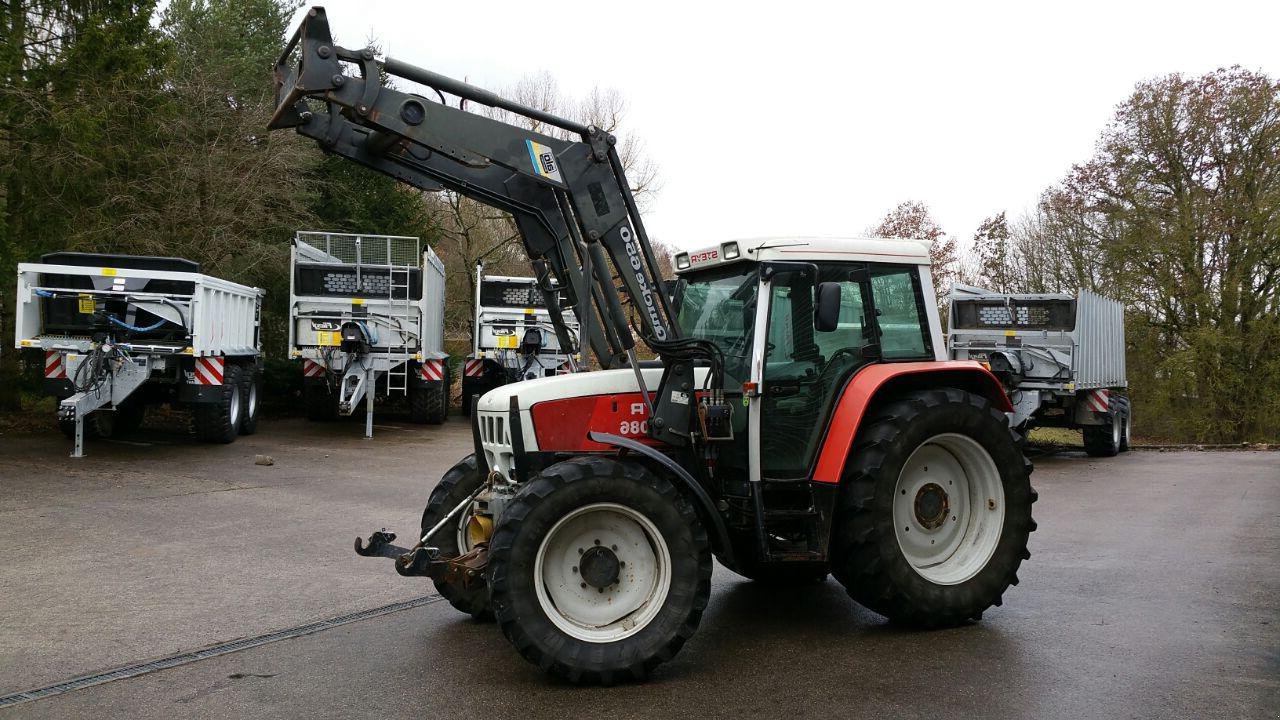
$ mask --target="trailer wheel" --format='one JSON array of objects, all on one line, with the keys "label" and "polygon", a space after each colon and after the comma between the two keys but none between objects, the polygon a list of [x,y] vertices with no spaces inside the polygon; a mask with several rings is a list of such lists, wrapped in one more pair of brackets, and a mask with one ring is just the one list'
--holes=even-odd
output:
[{"label": "trailer wheel", "polygon": [[410,398],[411,414],[414,422],[436,425],[443,423],[447,400],[441,397],[445,394],[443,381],[435,381],[427,383],[413,391]]},{"label": "trailer wheel", "polygon": [[322,422],[334,420],[337,416],[337,399],[324,378],[311,378],[304,381],[303,394],[304,404],[308,420]]},{"label": "trailer wheel", "polygon": [[239,432],[243,413],[242,391],[243,387],[243,375],[241,367],[227,362],[224,367],[223,383],[220,387],[220,396],[216,402],[197,403],[194,407],[194,425],[197,438],[205,442],[228,443],[232,442]]},{"label": "trailer wheel", "polygon": [[[422,535],[439,523],[443,517],[472,494],[485,481],[479,471],[474,455],[469,455],[454,466],[444,475],[431,493],[421,521]],[[437,591],[456,609],[479,619],[491,619],[488,584],[481,579],[468,587],[460,581],[448,582],[442,579],[433,579]],[[456,526],[443,528],[430,542],[445,558],[456,557],[471,551],[481,542],[487,542],[488,538],[476,537],[468,532],[469,511],[463,510]]]},{"label": "trailer wheel", "polygon": [[1131,431],[1131,411],[1127,410],[1124,415],[1120,443],[1120,452],[1126,452],[1130,449]]},{"label": "trailer wheel", "polygon": [[582,456],[551,465],[526,483],[500,516],[490,548],[489,575],[493,610],[505,636],[528,661],[570,682],[607,684],[626,679],[639,680],[676,653],[695,631],[709,597],[712,558],[708,536],[692,504],[670,483],[639,463],[600,456]]},{"label": "trailer wheel", "polygon": [[240,435],[251,435],[256,432],[258,419],[262,380],[262,371],[255,364],[246,369],[243,373],[244,377],[241,395],[243,404],[242,411],[242,421],[239,431]]},{"label": "trailer wheel", "polygon": [[1087,454],[1094,457],[1113,457],[1120,452],[1124,437],[1123,420],[1120,412],[1112,412],[1108,424],[1097,426],[1085,426],[1082,431],[1084,447]]},{"label": "trailer wheel", "polygon": [[984,398],[952,387],[909,393],[882,406],[859,432],[844,477],[832,538],[832,572],[856,601],[900,624],[923,627],[951,626],[980,616],[987,607],[1001,604],[1003,592],[1018,581],[1016,573],[1021,561],[1029,557],[1027,538],[1036,527],[1031,511],[1036,495],[1028,479],[1032,467],[1022,454],[1018,436],[1009,428],[1007,418]]}]

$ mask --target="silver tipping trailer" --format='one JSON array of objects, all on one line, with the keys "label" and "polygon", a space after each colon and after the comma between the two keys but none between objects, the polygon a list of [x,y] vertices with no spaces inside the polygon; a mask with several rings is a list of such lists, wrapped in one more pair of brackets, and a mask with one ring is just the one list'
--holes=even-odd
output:
[{"label": "silver tipping trailer", "polygon": [[375,399],[406,398],[413,422],[437,424],[446,418],[449,402],[450,371],[443,345],[445,270],[439,257],[414,237],[302,231],[296,234],[291,252],[289,345],[291,358],[302,360],[306,409],[309,419],[322,420],[351,415],[364,403],[366,437],[372,437]]},{"label": "silver tipping trailer", "polygon": [[15,346],[43,353],[45,391],[59,399],[58,420],[61,428],[74,442],[72,457],[83,457],[86,434],[107,437],[128,432],[141,424],[146,405],[167,403],[192,409],[196,436],[210,442],[230,442],[239,434],[251,434],[256,428],[262,372],[260,333],[261,305],[265,291],[202,274],[198,263],[176,258],[64,252],[44,255],[39,263],[21,263],[18,268]]},{"label": "silver tipping trailer", "polygon": [[1053,426],[1082,429],[1089,454],[1111,456],[1128,448],[1132,411],[1127,394],[1123,304],[1084,288],[1074,294],[1020,294],[1000,293],[958,283],[950,292],[950,332],[947,345],[952,359],[982,361],[1007,387],[1014,408],[1009,420],[1014,427]]}]

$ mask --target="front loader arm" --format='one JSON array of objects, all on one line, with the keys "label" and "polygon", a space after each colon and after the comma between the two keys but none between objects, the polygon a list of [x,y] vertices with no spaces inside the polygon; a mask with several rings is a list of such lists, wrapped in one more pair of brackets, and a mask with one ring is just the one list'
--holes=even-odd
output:
[{"label": "front loader arm", "polygon": [[[334,45],[323,8],[310,9],[275,68],[277,107],[268,127],[293,129],[315,140],[325,149],[426,191],[447,189],[511,214],[547,299],[562,347],[572,347],[556,296],[579,317],[581,338],[606,368],[634,358],[634,340],[619,292],[637,312],[643,336],[662,341],[676,338],[677,332],[661,283],[661,276],[611,136],[601,130],[514,103],[482,89],[391,59],[377,61],[371,49],[353,51]],[[383,73],[422,84],[444,93],[540,121],[578,136],[580,140],[558,139],[382,85]],[[359,75],[344,72],[354,65]]]}]

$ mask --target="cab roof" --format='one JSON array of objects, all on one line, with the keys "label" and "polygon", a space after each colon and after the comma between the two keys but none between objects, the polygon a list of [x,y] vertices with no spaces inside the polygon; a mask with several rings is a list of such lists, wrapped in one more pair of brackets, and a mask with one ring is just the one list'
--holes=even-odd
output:
[{"label": "cab roof", "polygon": [[[739,239],[727,241],[708,247],[675,254],[676,274],[744,261],[846,261],[922,265],[929,265],[929,247],[924,240],[874,238],[863,236],[829,237],[807,236],[789,236]],[[732,254],[736,245],[737,255]]]}]

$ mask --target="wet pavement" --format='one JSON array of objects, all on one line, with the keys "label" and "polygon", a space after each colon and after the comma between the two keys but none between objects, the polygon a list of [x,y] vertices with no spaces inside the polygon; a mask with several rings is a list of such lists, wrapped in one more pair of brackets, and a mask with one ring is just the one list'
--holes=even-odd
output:
[{"label": "wet pavement", "polygon": [[[836,581],[791,591],[760,587],[717,567],[710,605],[693,640],[647,684],[580,689],[543,676],[514,653],[493,624],[473,622],[433,599],[406,609],[233,653],[0,709],[0,717],[654,717],[1169,717],[1276,718],[1280,709],[1280,454],[1262,452],[1136,452],[1103,461],[1068,452],[1036,457],[1037,531],[1017,586],[977,624],[934,633],[899,630],[851,602]],[[350,550],[353,537],[383,526],[410,531],[435,480],[471,446],[466,424],[456,420],[435,429],[388,421],[367,441],[354,423],[264,422],[259,434],[222,447],[161,435],[150,444],[94,443],[87,459],[71,460],[58,434],[1,437],[0,538],[9,551],[0,569],[0,695],[430,594],[430,582],[399,578],[387,562],[357,558]],[[273,466],[253,465],[255,453],[274,456]]]}]

